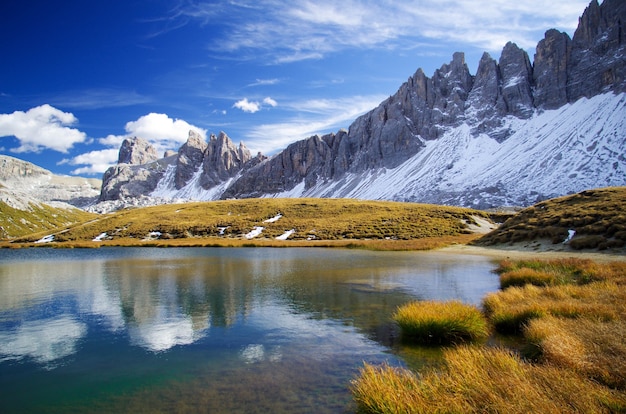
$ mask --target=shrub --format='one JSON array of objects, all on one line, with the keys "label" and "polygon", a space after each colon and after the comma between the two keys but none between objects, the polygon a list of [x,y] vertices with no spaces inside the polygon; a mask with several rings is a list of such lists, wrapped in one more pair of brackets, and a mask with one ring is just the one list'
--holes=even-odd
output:
[{"label": "shrub", "polygon": [[430,301],[414,302],[399,307],[393,317],[401,328],[403,337],[408,340],[423,344],[448,344],[466,341],[478,341],[487,337],[489,332],[486,320],[478,308],[474,306],[465,304],[459,301],[440,302]]}]

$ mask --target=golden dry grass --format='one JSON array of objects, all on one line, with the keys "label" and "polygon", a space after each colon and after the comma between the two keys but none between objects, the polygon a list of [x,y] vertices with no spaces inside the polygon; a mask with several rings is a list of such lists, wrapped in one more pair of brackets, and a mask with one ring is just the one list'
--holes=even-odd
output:
[{"label": "golden dry grass", "polygon": [[447,344],[485,340],[489,333],[487,322],[478,308],[458,301],[439,302],[433,301],[417,301],[408,303],[398,308],[392,317],[401,327],[403,339],[422,344]]},{"label": "golden dry grass", "polygon": [[352,391],[359,410],[365,413],[521,413],[531,412],[552,413],[603,413],[626,412],[626,262],[617,262],[600,264],[577,258],[547,261],[503,261],[498,269],[502,272],[527,272],[534,281],[537,273],[546,272],[552,280],[537,287],[529,282],[487,295],[483,302],[484,311],[493,325],[500,331],[521,334],[528,345],[524,354],[531,359],[523,360],[513,351],[490,346],[449,348],[444,351],[444,365],[419,374],[400,368],[365,365],[360,374],[352,383]]},{"label": "golden dry grass", "polygon": [[59,208],[46,205],[31,205],[29,210],[20,210],[12,207],[3,202],[0,202],[0,239],[9,240],[35,233],[47,231],[51,231],[60,227],[68,226],[87,221],[98,216],[76,208]]},{"label": "golden dry grass", "polygon": [[[364,201],[348,199],[247,199],[166,205],[120,211],[56,232],[55,239],[57,244],[77,245],[88,244],[99,235],[106,233],[103,242],[118,245],[274,245],[278,246],[292,245],[275,239],[288,231],[295,230],[287,242],[316,242],[358,240],[352,247],[390,249],[386,245],[392,245],[393,250],[415,250],[414,239],[431,239],[431,243],[422,242],[422,249],[429,244],[431,248],[441,247],[457,241],[447,242],[446,238],[459,238],[464,243],[476,238],[468,229],[467,223],[472,223],[475,217],[486,217],[485,213],[469,209],[420,204],[377,201]],[[256,227],[263,227],[262,234],[249,241],[244,236]],[[28,243],[42,237],[43,232],[19,240]],[[280,216],[275,222],[270,219]]]},{"label": "golden dry grass", "polygon": [[552,317],[547,317],[531,321],[525,330],[524,335],[531,345],[534,356],[546,363],[575,371],[610,387],[626,391],[626,318],[610,321],[601,321],[583,318],[567,319]]},{"label": "golden dry grass", "polygon": [[532,284],[538,286],[552,286],[566,284],[584,284],[596,281],[610,280],[616,283],[626,284],[626,262],[599,263],[588,259],[582,259],[571,257],[551,260],[523,260],[519,261],[503,260],[496,271],[500,276],[501,287],[504,289],[511,286],[522,286],[526,284]]},{"label": "golden dry grass", "polygon": [[534,240],[549,240],[556,244],[560,244],[567,238],[569,230],[574,230],[576,234],[569,244],[574,250],[587,249],[623,249],[626,244],[626,187],[611,187],[585,191],[577,194],[545,201],[523,210],[505,222],[495,231],[481,238],[475,243],[483,245],[490,245],[512,243]]},{"label": "golden dry grass", "polygon": [[350,384],[359,412],[366,413],[609,413],[626,409],[626,399],[624,395],[610,390],[574,372],[556,366],[528,364],[508,350],[494,348],[460,347],[444,351],[444,368],[427,372],[420,376],[406,369],[383,366],[376,367],[365,363],[359,377]]},{"label": "golden dry grass", "polygon": [[520,287],[512,287],[502,291],[489,294],[483,299],[483,306],[488,317],[498,332],[505,333],[520,333],[528,322],[533,319],[551,315],[569,318],[583,318],[607,321],[616,320],[626,315],[626,289],[622,286],[612,282],[596,282],[582,286],[574,285],[552,286],[542,288],[531,285]]}]

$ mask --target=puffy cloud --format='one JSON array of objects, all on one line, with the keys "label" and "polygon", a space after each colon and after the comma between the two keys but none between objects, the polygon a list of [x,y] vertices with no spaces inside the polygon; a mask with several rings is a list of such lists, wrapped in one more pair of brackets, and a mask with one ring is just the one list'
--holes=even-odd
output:
[{"label": "puffy cloud", "polygon": [[206,130],[193,125],[183,120],[170,118],[167,114],[157,113],[149,113],[133,121],[127,122],[125,126],[126,135],[111,135],[98,139],[98,143],[108,148],[94,151],[78,155],[71,159],[62,160],[62,163],[76,166],[85,165],[72,171],[73,174],[95,174],[102,173],[111,166],[116,164],[119,153],[119,149],[124,139],[136,136],[145,139],[153,145],[159,153],[172,149],[177,150],[187,140],[189,131],[194,130],[199,133],[202,137],[206,138]]},{"label": "puffy cloud", "polygon": [[173,143],[183,144],[186,141],[190,130],[194,130],[204,137],[206,137],[206,130],[190,124],[183,120],[170,118],[168,115],[160,113],[151,113],[141,117],[135,121],[128,122],[125,127],[128,136],[136,136],[144,138],[154,144],[161,145]]},{"label": "puffy cloud", "polygon": [[14,136],[20,141],[20,146],[10,150],[17,153],[30,152],[39,152],[44,149],[50,149],[60,152],[65,153],[76,144],[86,142],[87,138],[85,133],[70,127],[78,122],[77,118],[71,113],[64,112],[47,104],[28,109],[26,112],[16,111],[11,114],[0,114],[0,137]]},{"label": "puffy cloud", "polygon": [[87,153],[81,154],[71,159],[65,159],[58,164],[66,164],[78,166],[79,165],[87,165],[71,171],[71,173],[76,175],[89,174],[89,175],[102,173],[117,162],[119,153],[119,149],[112,148],[108,149],[92,151]]},{"label": "puffy cloud", "polygon": [[246,98],[236,102],[233,106],[235,108],[240,109],[245,112],[252,113],[258,112],[260,109],[260,103],[258,102],[251,102]]}]

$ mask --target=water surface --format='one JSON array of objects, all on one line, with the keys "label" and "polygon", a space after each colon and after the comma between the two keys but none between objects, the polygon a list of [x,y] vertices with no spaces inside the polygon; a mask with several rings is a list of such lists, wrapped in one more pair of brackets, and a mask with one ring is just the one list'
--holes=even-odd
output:
[{"label": "water surface", "polygon": [[152,412],[341,413],[353,410],[348,385],[364,362],[411,366],[417,368],[431,357],[430,352],[401,346],[390,316],[398,306],[414,299],[458,299],[478,305],[485,294],[499,287],[493,264],[488,258],[432,252],[373,252],[356,250],[299,248],[131,248],[61,249],[38,248],[0,251],[0,412]]}]

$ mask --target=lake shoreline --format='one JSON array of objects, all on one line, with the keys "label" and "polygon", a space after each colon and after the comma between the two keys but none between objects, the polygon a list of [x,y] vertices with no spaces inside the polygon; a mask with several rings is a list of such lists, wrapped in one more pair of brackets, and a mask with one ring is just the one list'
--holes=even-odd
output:
[{"label": "lake shoreline", "polygon": [[574,250],[565,244],[554,244],[547,241],[530,241],[521,243],[481,246],[472,244],[481,234],[469,234],[465,235],[403,240],[350,239],[336,240],[282,241],[265,239],[247,240],[242,239],[192,238],[161,240],[142,240],[132,239],[96,242],[32,243],[14,243],[7,241],[0,242],[0,248],[12,249],[45,247],[66,249],[77,248],[123,247],[185,247],[268,248],[341,248],[380,251],[436,251],[449,254],[462,254],[487,256],[496,259],[554,259],[568,257],[575,257],[601,261],[626,261],[626,248],[601,251],[597,250]]}]

